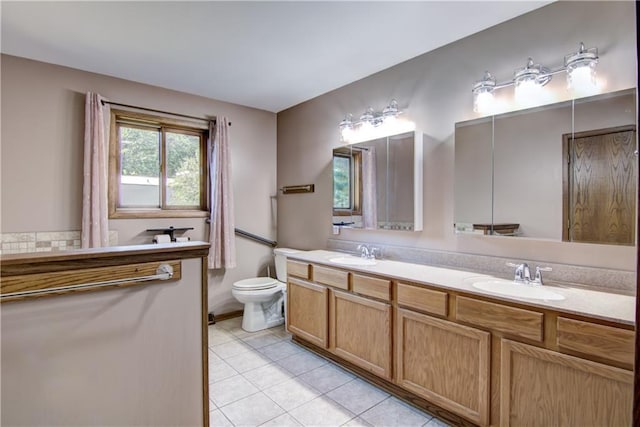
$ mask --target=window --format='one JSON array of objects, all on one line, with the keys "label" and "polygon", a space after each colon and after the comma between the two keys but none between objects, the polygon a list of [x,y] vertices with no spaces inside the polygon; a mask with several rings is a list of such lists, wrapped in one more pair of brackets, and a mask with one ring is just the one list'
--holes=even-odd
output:
[{"label": "window", "polygon": [[110,189],[109,194],[110,218],[157,217],[194,217],[207,215],[207,175],[206,142],[208,131],[204,124],[197,124],[161,117],[124,111],[112,110],[111,115],[110,167]]},{"label": "window", "polygon": [[361,163],[362,161],[362,152],[355,150],[354,151],[344,148],[334,150],[333,161],[333,214],[336,216],[361,215],[362,185],[361,187],[362,171]]}]

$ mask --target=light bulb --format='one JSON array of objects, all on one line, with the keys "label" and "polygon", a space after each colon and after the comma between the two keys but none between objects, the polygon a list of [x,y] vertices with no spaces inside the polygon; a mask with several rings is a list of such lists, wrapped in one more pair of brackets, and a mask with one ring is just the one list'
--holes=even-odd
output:
[{"label": "light bulb", "polygon": [[595,62],[584,63],[574,67],[570,67],[567,71],[567,78],[568,86],[575,96],[585,96],[594,94],[598,92],[598,87],[596,79],[595,66]]},{"label": "light bulb", "polygon": [[353,129],[350,127],[345,127],[341,129],[341,136],[343,141],[346,142],[350,141],[352,139],[353,135]]},{"label": "light bulb", "polygon": [[567,78],[568,88],[573,92],[574,96],[580,96],[593,95],[599,91],[598,84],[596,78],[596,67],[598,60],[598,55],[597,48],[592,48],[586,49],[581,41],[578,52],[573,53],[565,56],[565,65],[567,73]]},{"label": "light bulb", "polygon": [[492,111],[494,104],[494,95],[492,91],[486,91],[474,93],[474,111],[481,113],[487,113]]},{"label": "light bulb", "polygon": [[516,82],[515,89],[515,100],[518,105],[527,107],[536,105],[540,102],[542,95],[542,86],[537,82],[535,78],[527,78]]}]

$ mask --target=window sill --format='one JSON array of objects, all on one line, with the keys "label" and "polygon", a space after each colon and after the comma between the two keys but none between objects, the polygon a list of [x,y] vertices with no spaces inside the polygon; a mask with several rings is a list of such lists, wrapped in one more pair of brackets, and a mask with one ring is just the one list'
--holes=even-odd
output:
[{"label": "window sill", "polygon": [[109,212],[109,219],[131,219],[142,218],[140,219],[149,218],[209,218],[209,212],[200,210],[148,210],[126,209],[118,209],[114,212]]}]

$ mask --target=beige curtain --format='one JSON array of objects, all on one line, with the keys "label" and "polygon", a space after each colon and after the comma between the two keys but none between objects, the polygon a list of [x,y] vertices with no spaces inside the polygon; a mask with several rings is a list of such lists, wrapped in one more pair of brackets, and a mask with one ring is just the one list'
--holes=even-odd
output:
[{"label": "beige curtain", "polygon": [[226,117],[218,117],[216,122],[210,122],[209,131],[209,164],[211,212],[210,217],[210,232],[209,241],[211,245],[208,260],[209,269],[230,268],[236,267],[235,235],[233,190],[231,179],[231,159],[229,143],[229,125]]},{"label": "beige curtain", "polygon": [[101,103],[105,99],[95,93],[88,92],[86,96],[85,111],[84,158],[82,233],[82,248],[103,247],[109,245],[108,228],[108,207],[107,203],[108,183],[108,174],[109,106]]}]

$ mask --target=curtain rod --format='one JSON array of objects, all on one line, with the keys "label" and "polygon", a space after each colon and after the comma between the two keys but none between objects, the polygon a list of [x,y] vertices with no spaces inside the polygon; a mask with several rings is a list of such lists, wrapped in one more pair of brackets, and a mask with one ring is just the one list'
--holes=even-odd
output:
[{"label": "curtain rod", "polygon": [[[113,102],[101,100],[102,105],[106,104],[128,108],[131,108],[146,111],[164,114],[171,115],[179,117],[187,118],[196,120],[209,122],[210,121],[216,121],[216,119],[210,119],[177,113],[170,112],[132,105]],[[231,126],[231,122],[229,122],[229,126]]]}]

